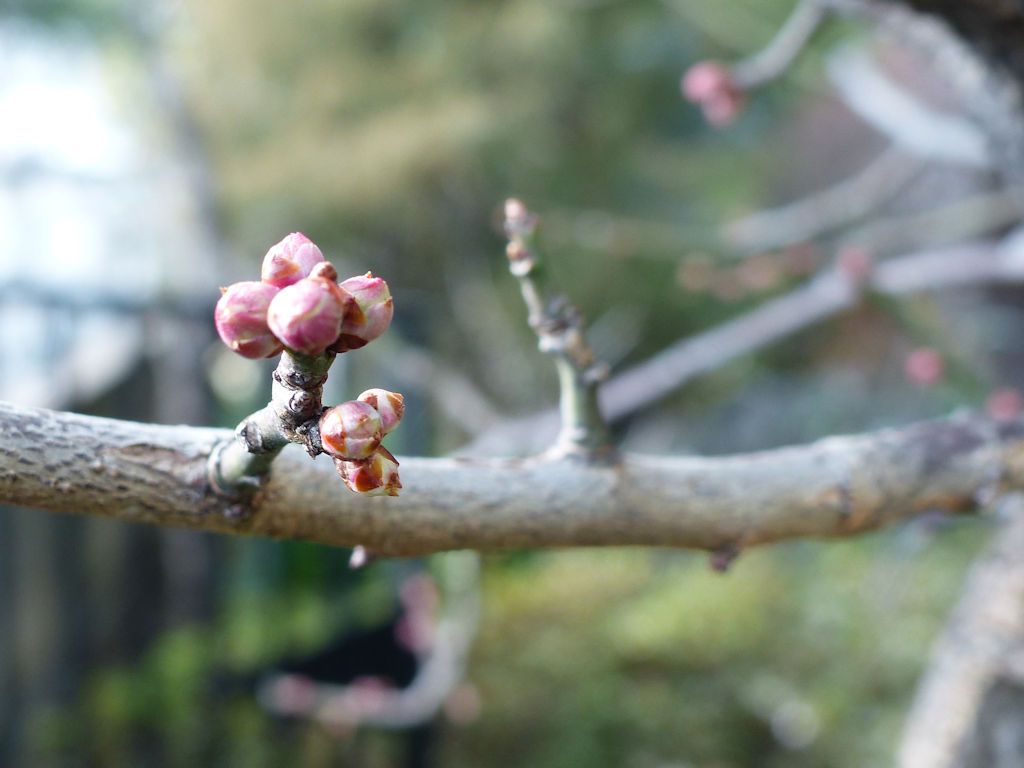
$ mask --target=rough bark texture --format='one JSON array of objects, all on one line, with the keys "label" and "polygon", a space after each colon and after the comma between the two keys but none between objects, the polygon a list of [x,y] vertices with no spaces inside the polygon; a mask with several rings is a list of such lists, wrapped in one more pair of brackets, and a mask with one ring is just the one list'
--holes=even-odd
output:
[{"label": "rough bark texture", "polygon": [[629,455],[613,466],[592,466],[570,458],[490,461],[463,459],[406,459],[402,464],[405,489],[400,498],[358,496],[341,487],[329,462],[314,462],[293,445],[281,453],[247,517],[239,520],[226,513],[229,503],[212,491],[207,478],[208,455],[216,443],[233,437],[224,430],[146,425],[0,404],[0,501],[57,511],[90,513],[130,520],[216,531],[308,540],[343,546],[362,544],[379,554],[408,555],[463,548],[486,550],[591,545],[648,545],[705,548],[741,547],[788,538],[850,535],[931,509],[966,510],[1001,488],[1024,488],[1024,421],[997,426],[970,418],[930,422],[868,435],[827,439],[807,446],[725,458],[669,458]]}]

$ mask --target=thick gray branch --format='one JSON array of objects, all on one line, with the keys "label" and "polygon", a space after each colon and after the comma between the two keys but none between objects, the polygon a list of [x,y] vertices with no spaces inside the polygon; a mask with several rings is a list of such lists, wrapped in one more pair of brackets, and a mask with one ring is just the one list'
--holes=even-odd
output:
[{"label": "thick gray branch", "polygon": [[222,430],[148,425],[0,404],[0,502],[207,530],[306,540],[341,546],[363,544],[379,555],[412,555],[462,548],[486,550],[594,545],[647,545],[712,549],[750,545],[790,538],[849,535],[932,509],[963,510],[975,507],[975,498],[1006,488],[1024,488],[1024,420],[997,427],[986,421],[966,418],[932,422],[861,436],[832,438],[805,446],[723,458],[675,458],[629,455],[613,466],[592,466],[573,460],[402,459],[404,496],[365,498],[339,488],[330,462],[311,462],[296,445],[287,447],[275,462],[248,518],[236,521],[225,515],[225,502],[211,491],[206,474],[209,450],[231,434]]}]

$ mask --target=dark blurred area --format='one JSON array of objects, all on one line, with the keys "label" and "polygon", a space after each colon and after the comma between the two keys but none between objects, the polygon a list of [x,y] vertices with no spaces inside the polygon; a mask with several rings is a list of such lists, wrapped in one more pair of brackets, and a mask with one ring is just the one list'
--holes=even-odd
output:
[{"label": "dark blurred area", "polygon": [[[0,0],[0,399],[127,419],[231,427],[268,398],[269,367],[233,356],[216,342],[211,313],[220,285],[254,278],[265,250],[293,230],[313,238],[344,275],[373,271],[389,280],[397,314],[385,338],[334,365],[327,395],[341,401],[373,385],[405,392],[408,416],[389,447],[400,456],[450,454],[506,419],[552,407],[558,395],[553,367],[535,348],[495,221],[503,198],[515,193],[541,214],[547,264],[589,320],[594,349],[618,371],[797,286],[850,246],[867,244],[876,259],[1009,228],[1019,213],[973,202],[999,191],[990,168],[907,152],[916,170],[872,211],[793,243],[771,233],[753,246],[728,225],[856,174],[892,147],[827,76],[837,47],[871,45],[866,29],[832,24],[781,81],[751,96],[741,120],[717,132],[679,94],[679,75],[699,58],[737,59],[768,41],[793,4],[784,0],[491,2],[196,0]],[[448,556],[348,569],[349,553],[306,544],[229,538],[0,508],[0,766],[626,766],[636,768],[887,765],[916,679],[971,558],[988,533],[985,521],[928,520],[848,543],[793,543],[745,554],[722,576],[695,553],[628,550],[522,553],[485,557],[480,572]],[[616,432],[629,451],[728,454],[909,422],[1017,391],[1024,359],[1017,291],[971,289],[949,294],[877,299],[733,361],[618,421]],[[941,104],[921,62],[889,55],[893,75]],[[393,695],[419,682],[444,694],[426,704]],[[533,449],[530,435],[487,450],[517,455]],[[474,608],[451,614],[469,592],[481,601],[478,633]]]}]

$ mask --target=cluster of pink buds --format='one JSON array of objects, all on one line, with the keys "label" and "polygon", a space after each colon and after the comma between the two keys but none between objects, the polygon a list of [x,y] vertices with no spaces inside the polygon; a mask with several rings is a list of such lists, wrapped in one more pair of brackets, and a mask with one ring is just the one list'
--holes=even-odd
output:
[{"label": "cluster of pink buds", "polygon": [[681,81],[681,90],[684,97],[689,101],[699,105],[708,123],[716,127],[723,127],[733,122],[742,110],[745,100],[743,91],[738,85],[727,67],[715,61],[703,61],[694,65],[687,70]]},{"label": "cluster of pink buds", "polygon": [[[392,322],[393,304],[387,282],[369,273],[338,282],[338,274],[316,245],[301,233],[290,234],[270,249],[262,262],[261,281],[238,282],[224,289],[215,309],[215,324],[221,340],[236,354],[253,359],[273,357],[284,351],[308,358],[341,353],[362,347],[382,335]],[[396,427],[402,416],[404,405],[401,394],[371,388],[357,399],[323,411],[319,421],[322,450],[334,458],[338,471],[347,486],[360,493],[396,495],[400,486],[395,457],[381,445],[381,438]]]},{"label": "cluster of pink buds", "polygon": [[216,327],[221,338],[227,346],[240,355],[254,359],[274,356],[285,348],[304,355],[318,355],[326,351],[341,352],[361,347],[381,335],[389,326],[393,312],[393,302],[386,282],[369,273],[337,283],[337,272],[324,258],[319,248],[301,233],[293,233],[271,248],[264,259],[261,282],[240,282],[225,289],[215,311]]}]

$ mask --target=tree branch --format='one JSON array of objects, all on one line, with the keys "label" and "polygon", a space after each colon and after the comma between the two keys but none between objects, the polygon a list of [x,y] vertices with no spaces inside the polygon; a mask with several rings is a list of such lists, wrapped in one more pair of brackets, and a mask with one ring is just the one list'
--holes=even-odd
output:
[{"label": "tree branch", "polygon": [[845,104],[866,122],[888,138],[895,145],[911,155],[982,169],[992,167],[992,161],[984,133],[971,121],[957,114],[942,111],[928,106],[883,74],[868,52],[862,47],[849,45],[842,48],[830,57],[828,71]]},{"label": "tree branch", "polygon": [[[896,296],[975,285],[1024,283],[1024,244],[1012,235],[1000,243],[976,242],[948,248],[905,255],[877,265],[863,286],[835,269],[826,271],[790,292],[769,300],[746,313],[703,332],[682,339],[649,358],[616,375],[603,385],[600,396],[603,413],[612,424],[652,405],[696,377],[715,370],[737,358],[756,351],[856,306],[866,292]],[[554,417],[549,410],[498,423],[469,443],[460,453],[474,456],[511,445],[533,444],[529,438],[550,432]]]},{"label": "tree branch", "polygon": [[792,12],[766,47],[730,67],[733,81],[740,89],[747,90],[761,86],[777,78],[784,73],[806,46],[827,15],[827,8],[821,0],[799,0]]},{"label": "tree branch", "polygon": [[564,296],[554,291],[539,256],[536,241],[537,216],[526,209],[520,200],[510,199],[505,204],[505,229],[509,239],[507,253],[511,273],[517,278],[529,314],[528,321],[538,338],[540,350],[554,357],[560,385],[561,432],[552,451],[560,455],[575,455],[582,458],[606,460],[614,457],[614,451],[598,401],[598,385],[607,377],[608,367],[596,358],[584,335],[582,318],[577,308]]},{"label": "tree branch", "polygon": [[[1011,700],[1002,725],[991,710],[999,705],[999,685],[1014,677],[1009,668],[1015,653],[1019,655],[1024,637],[1024,560],[1020,555],[1024,542],[1024,504],[1019,496],[1007,497],[1008,519],[985,553],[972,568],[959,603],[933,651],[932,660],[919,687],[900,746],[899,768],[942,768],[1020,765],[1021,754],[1019,701]],[[998,742],[1010,747],[1010,753],[996,760],[992,753],[999,753]],[[1002,736],[985,732],[995,724],[1006,732]],[[1020,679],[1012,681],[1019,689]]]},{"label": "tree branch", "polygon": [[206,472],[211,448],[231,436],[226,430],[148,425],[0,404],[0,502],[228,533],[299,539],[340,546],[364,544],[376,554],[406,556],[462,548],[485,550],[604,545],[642,545],[718,549],[794,538],[850,535],[928,510],[973,509],[977,496],[1024,486],[1024,420],[997,426],[983,419],[951,419],[859,436],[832,438],[802,447],[721,458],[626,456],[617,464],[602,466],[555,458],[521,460],[403,459],[406,493],[397,498],[367,498],[339,490],[331,463],[310,461],[295,445],[287,447],[274,462],[247,519],[231,518],[225,500],[212,491]]},{"label": "tree branch", "polygon": [[1024,281],[1024,258],[1008,243],[1004,245],[978,243],[902,256],[878,265],[863,287],[837,270],[829,270],[789,293],[768,301],[747,313],[698,335],[677,342],[651,358],[615,376],[602,388],[603,404],[609,419],[613,421],[657,401],[690,380],[744,354],[750,353],[855,306],[865,291],[898,296],[929,290],[938,290],[961,286]]},{"label": "tree branch", "polygon": [[723,237],[730,246],[750,252],[782,247],[803,242],[844,227],[872,213],[894,197],[924,170],[922,160],[909,156],[900,148],[890,147],[858,172],[830,187],[776,208],[758,211],[728,224],[723,228]]}]

